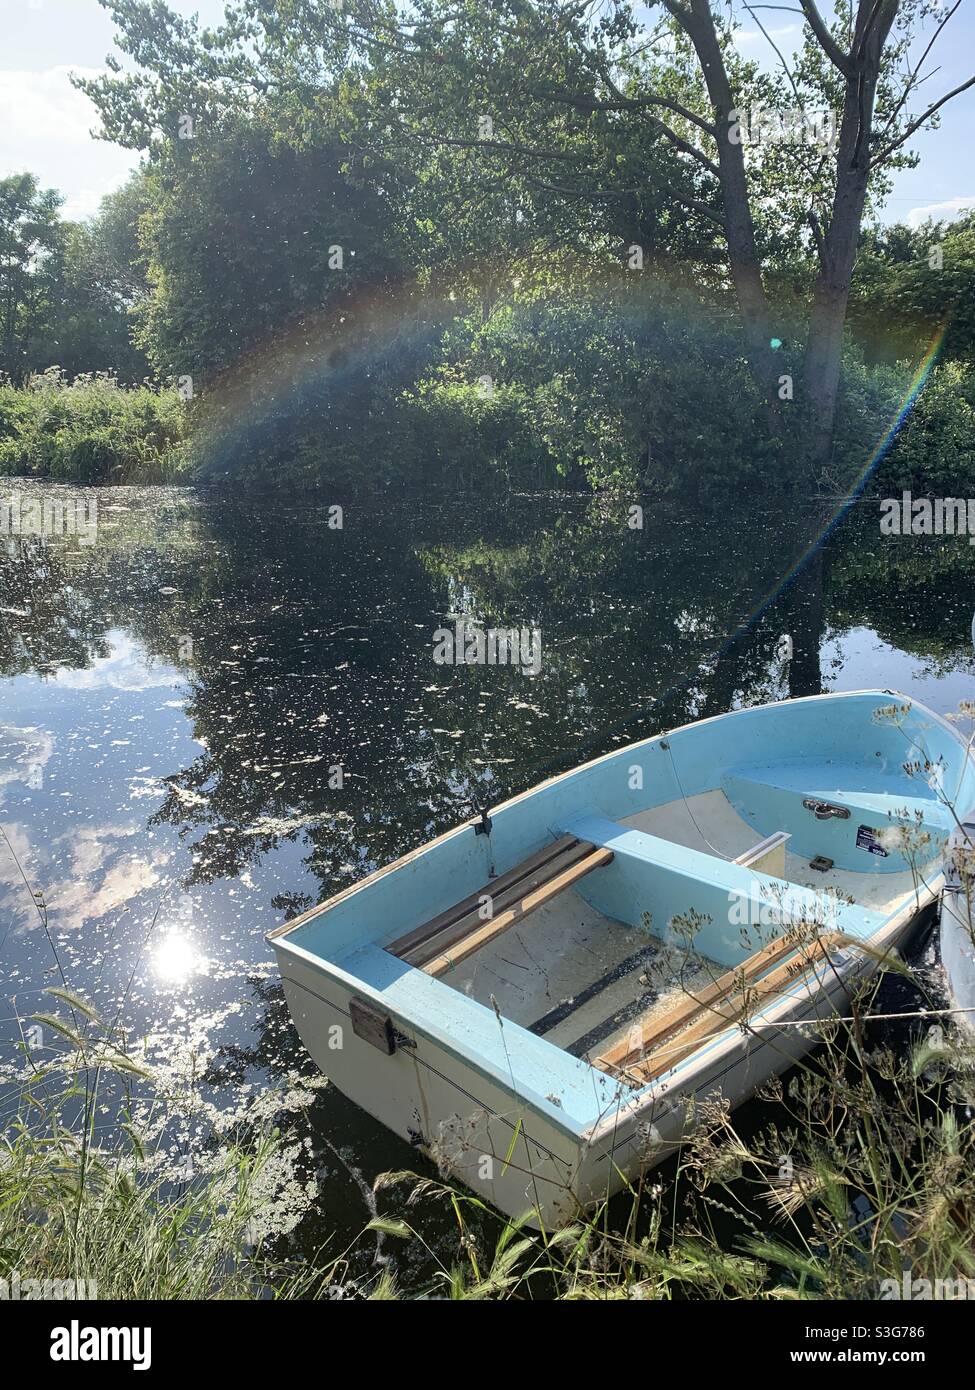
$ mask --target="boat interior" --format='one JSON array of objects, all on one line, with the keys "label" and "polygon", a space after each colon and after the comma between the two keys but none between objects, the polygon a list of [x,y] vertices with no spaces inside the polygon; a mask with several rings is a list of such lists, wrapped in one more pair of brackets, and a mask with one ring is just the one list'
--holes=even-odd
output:
[{"label": "boat interior", "polygon": [[[634,1084],[645,1084],[676,1056],[673,1035],[692,1043],[696,1019],[734,1016],[733,993],[745,994],[759,981],[785,981],[780,959],[849,935],[866,940],[937,871],[936,857],[948,827],[936,801],[919,808],[877,790],[869,798],[815,793],[802,833],[756,831],[754,806],[767,797],[768,786],[739,776],[728,790],[711,790],[611,821],[592,808],[573,818],[543,849],[387,946],[388,951],[574,1056]],[[853,821],[861,836],[864,815],[877,845],[887,850],[883,856],[861,851],[862,868],[828,823]],[[905,860],[901,868],[875,867],[892,857]],[[754,787],[762,793],[749,804],[743,797]],[[913,844],[899,854],[905,833]],[[661,1066],[647,1066],[650,1052]]]},{"label": "boat interior", "polygon": [[[544,1097],[546,1085],[580,1116],[593,1109],[593,1072],[641,1087],[678,1062],[722,1017],[734,1022],[784,990],[813,955],[821,959],[836,944],[868,940],[922,897],[937,875],[953,819],[941,784],[946,773],[957,796],[975,798],[975,776],[957,734],[926,712],[888,728],[871,718],[887,692],[859,692],[737,712],[635,745],[546,783],[428,846],[326,906],[301,927],[294,944],[335,964],[352,984],[360,981],[401,1016],[441,1027],[504,1072],[516,1070]],[[518,1025],[498,1044],[498,1024]],[[905,752],[919,751],[915,766],[905,764]]]}]

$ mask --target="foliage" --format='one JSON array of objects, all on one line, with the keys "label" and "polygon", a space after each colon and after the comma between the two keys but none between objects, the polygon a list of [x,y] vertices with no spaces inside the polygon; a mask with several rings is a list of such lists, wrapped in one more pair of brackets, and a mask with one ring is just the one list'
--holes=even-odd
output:
[{"label": "foliage", "polygon": [[[448,335],[446,352],[453,374],[462,369],[468,382],[487,377],[495,391],[516,384],[523,394],[526,423],[540,455],[551,457],[567,482],[595,488],[646,483],[663,490],[720,488],[726,476],[744,477],[762,466],[759,403],[742,361],[732,315],[705,306],[696,295],[636,275],[609,277],[594,286],[568,273],[537,292],[522,294],[480,324],[469,318]],[[720,435],[709,429],[707,421],[721,419]]]},{"label": "foliage", "polygon": [[[887,457],[883,460],[874,483],[874,489],[893,496],[905,488],[919,494],[926,492],[941,496],[971,496],[975,491],[975,370],[964,363],[948,361],[936,367],[918,396]],[[896,401],[888,418],[895,420],[900,402]]]},{"label": "foliage", "polygon": [[[87,1002],[66,989],[48,990],[68,1014],[35,1014],[47,1035],[60,1043],[39,1053],[22,1043],[25,1063],[15,1116],[9,1117],[0,1144],[0,1278],[75,1283],[77,1298],[140,1300],[171,1299],[310,1298],[321,1296],[335,1266],[324,1260],[320,1267],[291,1267],[266,1256],[253,1224],[273,1185],[273,1161],[279,1146],[276,1132],[267,1128],[201,1155],[193,1177],[174,1174],[165,1145],[167,1126],[178,1114],[178,1104],[116,1026],[105,1024]],[[121,1089],[114,1140],[102,1141],[96,1135],[111,1085]]]},{"label": "foliage", "polygon": [[[239,452],[201,405],[193,417],[173,389],[123,388],[108,375],[82,376],[71,383],[55,368],[22,388],[0,384],[0,470],[90,482],[235,477],[260,485],[327,482],[332,488],[406,486],[640,488],[685,496],[725,493],[764,476],[754,427],[755,397],[749,377],[734,354],[734,333],[713,316],[694,325],[689,313],[666,321],[638,320],[608,293],[597,306],[568,294],[556,305],[535,301],[507,305],[479,327],[469,319],[453,321],[440,354],[429,340],[409,361],[400,353],[384,365],[374,356],[355,394],[324,386],[289,401],[280,399],[244,421],[247,448]],[[937,364],[888,447],[880,447],[899,417],[912,372],[907,364],[867,366],[853,353],[848,354],[837,441],[827,483],[837,493],[867,478],[873,491],[967,495],[975,485],[975,376],[963,362]]]},{"label": "foliage", "polygon": [[336,305],[346,304],[351,317],[359,300],[394,288],[404,270],[399,241],[377,190],[356,185],[344,173],[345,152],[333,141],[297,149],[259,121],[227,119],[219,129],[204,127],[178,151],[161,160],[155,175],[155,199],[144,224],[150,294],[141,317],[139,339],[156,370],[164,375],[187,375],[202,387],[290,330],[303,331],[310,317],[333,311],[331,345],[341,338]]},{"label": "foliage", "polygon": [[28,363],[32,371],[44,371],[56,365],[69,377],[100,372],[117,377],[122,382],[133,385],[144,379],[150,368],[146,357],[134,340],[135,314],[147,294],[145,256],[140,243],[140,225],[148,210],[152,191],[147,177],[139,173],[103,200],[99,214],[85,222],[63,224],[60,230],[62,253],[49,314],[38,327]]},{"label": "foliage", "polygon": [[[776,486],[795,484],[817,394],[804,379],[808,305],[817,272],[810,202],[826,217],[836,160],[813,159],[800,136],[748,147],[750,206],[774,323],[770,370],[795,384],[772,438],[732,289],[713,173],[682,145],[711,149],[694,117],[712,119],[712,97],[689,34],[671,17],[648,25],[620,7],[582,16],[548,0],[506,0],[504,25],[476,4],[423,0],[407,32],[394,6],[236,3],[218,32],[143,0],[114,0],[119,46],[134,62],[79,84],[96,100],[108,138],[146,152],[143,167],[88,224],[57,223],[55,196],[6,180],[33,270],[19,279],[39,306],[19,365],[138,379],[148,364],[159,380],[190,378],[193,469],[199,476],[344,484],[471,481],[710,491],[774,475]],[[930,268],[933,227],[862,233],[833,445],[814,482],[831,492],[854,484],[896,413],[912,361],[950,314],[945,355],[970,357],[974,217],[942,232],[943,268]],[[28,406],[7,401],[5,465],[103,478],[161,468],[162,449],[123,461],[96,414],[87,444],[54,413],[28,448]],[[782,111],[800,95],[811,110],[841,104],[842,77],[808,27],[790,83],[737,53],[732,14],[715,17],[722,58],[742,110]],[[943,477],[966,417],[934,378],[883,466]],[[901,7],[880,73],[876,110],[887,142],[899,140],[907,119],[894,72],[917,38],[922,15],[912,3]],[[883,196],[887,169],[909,158],[899,146],[870,178],[867,211]],[[922,439],[945,449],[944,466],[916,445]],[[833,38],[846,42],[847,8],[839,8]]]},{"label": "foliage", "polygon": [[30,367],[34,335],[51,313],[57,297],[57,285],[64,252],[62,226],[57,217],[62,198],[53,189],[41,190],[34,174],[22,173],[0,179],[0,372],[20,381]]},{"label": "foliage", "polygon": [[175,389],[155,390],[148,387],[122,389],[115,378],[104,374],[79,376],[71,383],[57,367],[31,379],[23,390],[0,382],[0,471],[92,483],[175,479],[186,462],[181,446],[186,428],[185,409]]},{"label": "foliage", "polygon": [[970,213],[947,225],[929,221],[914,229],[900,224],[870,231],[863,237],[856,268],[850,319],[852,329],[874,358],[886,361],[920,355],[943,333],[942,351],[946,356],[975,360],[975,213]]},{"label": "foliage", "polygon": [[35,177],[24,173],[0,181],[0,370],[17,383],[32,373],[58,365],[70,378],[85,372],[107,372],[126,382],[138,381],[147,371],[146,359],[132,343],[130,310],[146,292],[137,225],[146,208],[147,184],[139,174],[104,200],[98,216],[79,224],[59,219],[60,196],[52,190],[40,191]]}]

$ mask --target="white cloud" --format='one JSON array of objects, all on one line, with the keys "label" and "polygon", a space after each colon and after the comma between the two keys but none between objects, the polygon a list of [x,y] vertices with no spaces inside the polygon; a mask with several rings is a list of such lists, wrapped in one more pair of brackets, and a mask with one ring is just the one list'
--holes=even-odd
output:
[{"label": "white cloud", "polygon": [[42,71],[0,69],[0,176],[27,170],[37,174],[43,187],[53,186],[69,195],[64,215],[76,217],[94,212],[103,196],[121,184],[138,160],[135,153],[92,138],[91,131],[98,128],[98,115],[89,98],[70,83],[72,72],[85,77],[98,76],[99,69],[57,65]]},{"label": "white cloud", "polygon": [[96,888],[96,875],[72,878],[50,886],[46,895],[52,921],[59,928],[78,929],[90,920],[95,920],[128,905],[143,892],[161,882],[157,866],[138,854],[123,854],[101,872],[101,881]]},{"label": "white cloud", "polygon": [[0,724],[0,787],[19,782],[30,784],[36,774],[40,773],[52,756],[54,749],[54,736],[48,732],[33,726],[21,727],[10,724]]},{"label": "white cloud", "polygon": [[957,197],[945,201],[911,209],[907,215],[907,222],[909,226],[916,227],[928,219],[947,220],[975,206],[975,196],[970,197]]},{"label": "white cloud", "polygon": [[108,688],[126,691],[138,691],[161,687],[177,687],[185,677],[173,666],[163,661],[152,663],[143,648],[129,634],[111,629],[107,635],[110,646],[110,655],[94,658],[89,668],[60,667],[54,674],[54,679],[61,687],[82,690]]},{"label": "white cloud", "polygon": [[22,872],[31,880],[37,880],[37,852],[26,826],[16,823],[7,822],[3,825],[4,836],[0,838],[0,920],[13,924],[18,932],[38,921],[29,891],[23,881]]},{"label": "white cloud", "polygon": [[769,28],[767,25],[765,34],[758,30],[739,30],[735,33],[734,40],[737,45],[746,44],[758,41],[767,42],[767,36],[777,43],[781,39],[801,33],[802,26],[795,24],[790,24],[777,28]]},{"label": "white cloud", "polygon": [[104,189],[81,188],[67,195],[61,210],[61,214],[65,219],[73,221],[81,221],[97,213],[102,199],[109,189]]},{"label": "white cloud", "polygon": [[[43,72],[0,70],[0,112],[7,136],[11,139],[55,139],[78,144],[88,142],[90,129],[96,122],[95,112],[88,98],[70,83],[72,68],[58,65]],[[98,76],[96,69],[81,69],[78,76],[89,77]]]},{"label": "white cloud", "polygon": [[53,926],[59,928],[78,929],[86,923],[128,906],[144,892],[160,883],[162,870],[169,860],[169,854],[161,849],[145,854],[126,848],[126,842],[137,833],[138,825],[121,823],[82,827],[56,837],[51,846],[57,863],[65,865],[65,876],[48,882],[45,895]]}]

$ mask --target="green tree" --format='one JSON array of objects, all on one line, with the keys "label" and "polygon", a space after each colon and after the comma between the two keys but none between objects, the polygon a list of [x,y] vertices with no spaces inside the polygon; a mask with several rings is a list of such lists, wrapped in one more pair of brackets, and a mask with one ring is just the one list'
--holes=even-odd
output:
[{"label": "green tree", "polygon": [[[290,138],[308,139],[326,123],[344,122],[349,146],[384,169],[402,169],[415,202],[431,189],[442,212],[417,221],[419,235],[446,242],[485,227],[488,243],[520,216],[540,239],[571,226],[596,255],[609,236],[652,234],[662,254],[705,257],[709,243],[723,250],[713,278],[732,295],[738,311],[743,350],[773,426],[782,413],[777,312],[769,297],[769,274],[784,257],[800,258],[810,286],[797,332],[805,346],[795,402],[804,411],[805,483],[825,474],[832,450],[849,290],[864,213],[886,190],[891,169],[913,159],[907,148],[914,132],[935,122],[944,102],[975,83],[975,76],[918,111],[915,105],[934,43],[959,6],[933,12],[925,0],[836,0],[831,18],[811,0],[800,0],[805,35],[797,59],[768,74],[738,54],[733,39],[742,16],[765,31],[760,11],[749,3],[720,7],[705,0],[662,0],[645,19],[627,3],[580,4],[559,0],[418,0],[406,11],[393,0],[350,0],[335,9],[316,0],[241,0],[228,6],[226,26],[209,32],[147,0],[103,0],[120,27],[120,43],[138,69],[87,83],[111,137],[146,146],[172,132],[181,112],[205,116],[225,106],[262,104]],[[753,141],[751,116],[758,107],[773,115],[777,138]]]},{"label": "green tree", "polygon": [[975,213],[969,213],[950,225],[929,221],[915,229],[899,225],[869,230],[863,237],[854,274],[850,315],[853,327],[874,358],[887,361],[917,356],[937,337],[943,334],[942,355],[971,362],[975,359]]},{"label": "green tree", "polygon": [[155,368],[164,374],[189,375],[203,384],[234,365],[241,356],[312,314],[352,300],[366,289],[380,290],[400,278],[403,261],[400,245],[381,199],[368,187],[355,185],[343,172],[344,154],[332,141],[294,149],[257,120],[230,116],[201,128],[185,146],[157,151],[154,175],[156,199],[145,223],[150,295],[142,307],[139,338]]},{"label": "green tree", "polygon": [[37,178],[28,172],[0,179],[0,371],[19,383],[31,367],[33,343],[37,334],[48,322],[56,302],[64,252],[64,236],[58,213],[62,199],[53,189],[41,190]]},{"label": "green tree", "polygon": [[[794,63],[774,48],[781,66],[771,75],[742,60],[733,43],[740,15],[766,33],[759,9],[748,4],[720,8],[703,0],[662,0],[644,23],[628,5],[570,5],[558,0],[513,0],[491,7],[451,0],[420,0],[405,17],[395,4],[353,0],[348,26],[407,114],[434,141],[458,142],[488,158],[496,146],[528,172],[538,167],[539,154],[572,156],[566,112],[601,115],[622,148],[635,125],[697,175],[695,195],[671,178],[667,189],[692,215],[711,216],[724,242],[726,275],[737,305],[745,351],[757,385],[779,416],[780,375],[768,274],[786,256],[802,255],[812,285],[799,328],[805,350],[795,399],[806,414],[806,480],[824,473],[832,451],[849,289],[863,216],[872,199],[883,198],[891,169],[914,158],[905,151],[913,132],[932,122],[946,101],[975,82],[975,76],[919,112],[912,109],[931,49],[958,5],[931,16],[922,0],[838,0],[828,23],[812,0],[801,0],[805,39]],[[472,131],[442,67],[471,78],[495,119],[489,139]],[[763,109],[775,138],[753,139],[755,109]],[[298,4],[308,36],[314,33],[313,4]],[[588,190],[594,200],[606,191],[597,185]],[[534,134],[530,144],[523,134],[529,121]]]},{"label": "green tree", "polygon": [[150,371],[145,354],[132,342],[138,315],[147,296],[147,260],[140,242],[140,225],[149,210],[152,188],[144,174],[137,173],[124,185],[104,199],[98,214],[84,223],[63,223],[61,230],[62,251],[48,317],[32,348],[30,367],[42,371],[57,364],[69,379],[82,373],[109,372],[125,383],[139,381]]}]

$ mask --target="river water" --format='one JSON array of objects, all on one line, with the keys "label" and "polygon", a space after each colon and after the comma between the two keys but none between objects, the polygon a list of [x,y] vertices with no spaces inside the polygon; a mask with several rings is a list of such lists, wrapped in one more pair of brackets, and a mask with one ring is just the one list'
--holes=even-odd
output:
[{"label": "river water", "polygon": [[[890,687],[950,715],[975,693],[971,639],[975,554],[965,537],[882,537],[877,500],[858,502],[825,545],[822,608],[800,604],[789,580],[819,526],[756,507],[753,497],[692,511],[649,497],[619,501],[563,495],[358,500],[125,487],[89,493],[9,480],[2,493],[24,524],[0,549],[0,1075],[8,1121],[30,1080],[21,1043],[26,1030],[38,1058],[64,1043],[30,1016],[55,1009],[45,989],[65,982],[125,1033],[180,1104],[160,1139],[160,1157],[189,1177],[206,1146],[260,1117],[275,1117],[289,1141],[263,1216],[266,1231],[299,1252],[341,1248],[370,1217],[372,1178],[382,1170],[423,1167],[417,1155],[321,1081],[289,1025],[265,931],[491,802],[583,759],[698,716],[811,690],[810,658],[818,655],[824,690]],[[538,635],[539,674],[508,666],[448,666],[434,661],[437,632],[463,618]],[[45,504],[62,534],[45,534],[30,503]],[[107,1090],[102,1129],[112,1131],[119,1095]]]}]

